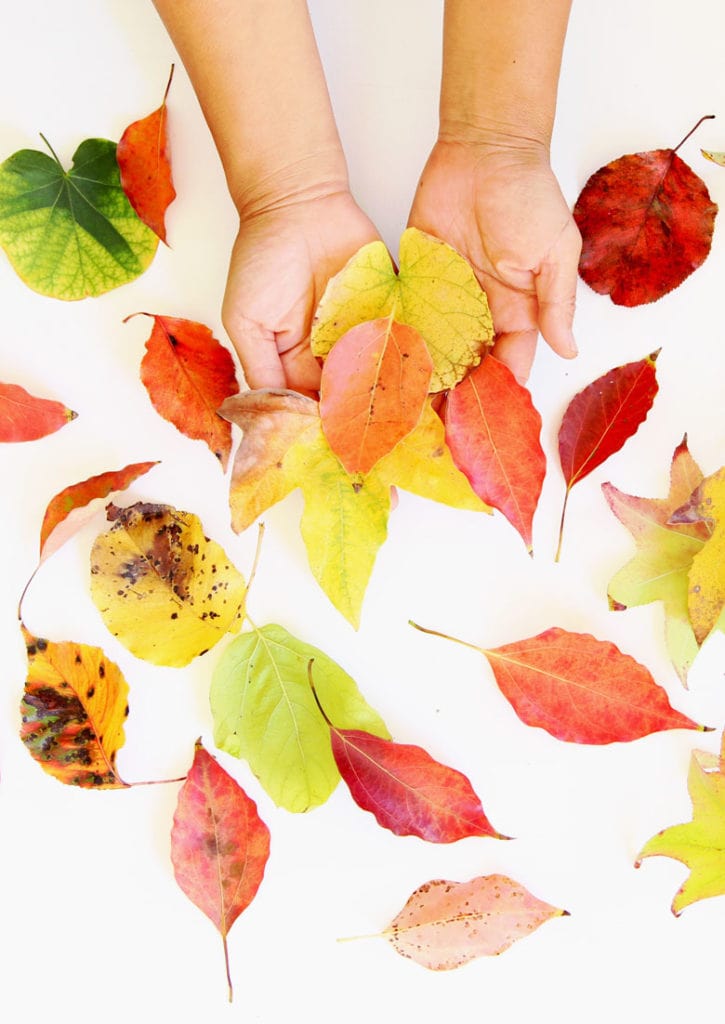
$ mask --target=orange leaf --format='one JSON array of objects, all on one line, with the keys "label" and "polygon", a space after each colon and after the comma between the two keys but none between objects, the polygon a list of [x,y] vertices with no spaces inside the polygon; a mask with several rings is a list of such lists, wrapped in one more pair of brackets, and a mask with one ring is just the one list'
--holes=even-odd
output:
[{"label": "orange leaf", "polygon": [[34,397],[17,384],[0,383],[0,442],[20,442],[36,440],[56,431],[76,417],[77,413],[67,408],[59,402]]},{"label": "orange leaf", "polygon": [[231,426],[217,412],[223,400],[239,391],[231,353],[216,340],[207,326],[193,321],[144,313],[154,319],[154,326],[146,345],[146,352],[141,365],[141,378],[158,413],[188,437],[204,441],[226,469],[231,449]]},{"label": "orange leaf", "polygon": [[418,331],[389,317],[365,322],[352,328],[335,343],[323,366],[320,395],[320,414],[326,439],[349,474],[368,473],[378,461],[414,429],[420,419],[428,392],[434,364]]},{"label": "orange leaf", "polygon": [[118,144],[116,153],[122,187],[137,216],[166,244],[165,212],[176,195],[172,180],[170,159],[168,154],[166,125],[167,115],[166,103],[173,76],[174,66],[172,65],[165,93],[160,107],[149,115],[134,122],[126,128]]}]

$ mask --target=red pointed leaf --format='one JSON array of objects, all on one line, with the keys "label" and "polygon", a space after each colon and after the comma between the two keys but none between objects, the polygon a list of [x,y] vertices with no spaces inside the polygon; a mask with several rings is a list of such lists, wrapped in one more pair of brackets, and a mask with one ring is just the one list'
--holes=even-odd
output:
[{"label": "red pointed leaf", "polygon": [[540,443],[541,418],[533,406],[528,390],[517,382],[510,370],[501,362],[489,355],[448,394],[446,405],[446,440],[457,466],[468,478],[474,490],[482,500],[502,512],[519,533],[530,552],[533,515],[537,506],[546,470],[546,459]]},{"label": "red pointed leaf", "polygon": [[158,413],[188,437],[204,441],[226,469],[231,449],[231,425],[216,412],[225,399],[239,391],[231,353],[216,340],[207,326],[190,320],[147,314],[153,317],[154,326],[146,345],[146,352],[141,365],[141,378]]},{"label": "red pointed leaf", "polygon": [[323,366],[320,396],[320,413],[326,438],[349,474],[366,473],[403,438],[411,432],[420,420],[433,372],[433,363],[423,340],[415,329],[386,317],[360,324],[352,328],[335,343]]},{"label": "red pointed leaf", "polygon": [[161,106],[149,115],[129,125],[124,132],[117,146],[117,160],[119,167],[122,187],[133,208],[139,217],[162,241],[166,242],[165,212],[176,195],[172,180],[170,160],[167,147],[167,113],[166,102],[174,71],[173,64]]},{"label": "red pointed leaf", "polygon": [[583,245],[579,268],[582,278],[597,292],[610,295],[612,302],[629,307],[653,301],[675,288],[705,260],[710,249],[717,206],[711,201],[706,185],[671,148],[626,155],[604,166],[589,178],[572,212],[582,234]]},{"label": "red pointed leaf", "polygon": [[520,718],[528,725],[541,727],[558,739],[570,742],[601,744],[634,740],[654,732],[676,728],[701,729],[697,724],[671,707],[666,692],[656,683],[647,669],[610,642],[600,641],[589,635],[569,632],[560,628],[552,628],[534,637],[483,652],[490,664],[499,687]]},{"label": "red pointed leaf", "polygon": [[234,922],[252,901],[261,883],[269,853],[269,831],[257,812],[256,805],[236,782],[197,741],[194,759],[186,780],[180,791],[171,834],[171,854],[176,881],[187,896],[215,925],[223,938],[230,998],[232,994],[226,938]]},{"label": "red pointed leaf", "polygon": [[0,382],[0,442],[21,442],[39,439],[56,431],[75,418],[77,414],[59,402],[35,397],[18,385]]},{"label": "red pointed leaf", "polygon": [[340,773],[356,803],[373,814],[380,825],[399,835],[415,835],[429,842],[449,843],[468,836],[490,836],[502,838],[491,825],[485,815],[479,799],[465,775],[436,761],[420,747],[395,743],[360,730],[342,730],[331,726],[332,751]]}]

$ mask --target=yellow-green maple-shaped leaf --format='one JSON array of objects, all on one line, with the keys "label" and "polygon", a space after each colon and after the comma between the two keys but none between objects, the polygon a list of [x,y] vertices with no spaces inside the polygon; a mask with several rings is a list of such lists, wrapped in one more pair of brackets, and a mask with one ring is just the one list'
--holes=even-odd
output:
[{"label": "yellow-green maple-shaped leaf", "polygon": [[471,367],[477,366],[493,338],[493,325],[486,295],[481,288],[469,263],[448,244],[415,228],[408,228],[401,237],[398,274],[383,242],[377,241],[365,245],[328,284],[314,318],[311,339],[314,354],[324,358],[338,339],[357,324],[388,316],[415,329],[423,337],[434,363],[431,391],[435,392],[454,387]]},{"label": "yellow-green maple-shaped leaf", "polygon": [[689,868],[690,874],[675,895],[672,905],[672,913],[679,914],[687,906],[701,899],[725,894],[725,743],[719,761],[714,770],[709,768],[710,758],[693,751],[688,778],[688,788],[693,806],[692,822],[666,828],[648,841],[639,855],[638,862],[648,856],[666,856],[679,860]]},{"label": "yellow-green maple-shaped leaf", "polygon": [[74,155],[71,169],[67,173],[58,160],[36,150],[20,150],[0,165],[0,242],[17,273],[28,286],[41,294],[65,300],[75,300],[102,294],[134,279],[148,267],[156,251],[159,239],[140,219],[133,209],[121,186],[115,143],[104,139],[89,139],[80,144]]},{"label": "yellow-green maple-shaped leaf", "polygon": [[329,727],[320,713],[309,683],[309,666],[312,661],[316,689],[326,709],[340,727],[363,730],[385,738],[389,735],[380,717],[364,700],[352,678],[322,651],[297,639],[279,625],[271,624],[240,635],[226,649],[214,673],[210,695],[216,746],[234,756],[245,758],[267,792],[278,805],[294,812],[301,812],[324,803],[336,786],[340,776],[331,751]]},{"label": "yellow-green maple-shaped leaf", "polygon": [[246,588],[245,581],[218,544],[206,537],[198,516],[164,505],[140,503],[123,509],[110,505],[108,514],[114,526],[95,540],[91,555],[91,595],[108,629],[136,656],[159,665],[182,667],[197,656],[205,653],[228,632],[237,632],[244,616]]},{"label": "yellow-green maple-shaped leaf", "polygon": [[608,594],[611,607],[619,608],[633,607],[659,600],[664,604],[666,641],[670,658],[683,683],[687,681],[687,673],[699,650],[699,644],[690,621],[688,608],[689,574],[694,558],[702,549],[710,533],[704,523],[670,524],[670,517],[689,497],[702,480],[702,473],[689,452],[686,437],[675,451],[672,459],[669,495],[662,499],[648,499],[625,494],[609,483],[603,484],[603,490],[612,511],[634,537],[638,553],[617,572],[609,583]]}]

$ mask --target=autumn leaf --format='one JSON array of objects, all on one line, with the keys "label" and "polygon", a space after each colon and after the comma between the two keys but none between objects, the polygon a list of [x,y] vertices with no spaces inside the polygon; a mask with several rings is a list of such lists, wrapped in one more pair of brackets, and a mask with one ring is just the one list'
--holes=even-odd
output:
[{"label": "autumn leaf", "polygon": [[154,323],[141,366],[141,379],[157,412],[189,438],[203,440],[226,469],[231,449],[231,427],[217,412],[225,399],[238,391],[234,362],[229,351],[214,338],[209,328],[194,321],[151,314],[132,314],[152,317]]},{"label": "autumn leaf", "polygon": [[410,622],[414,628],[477,649],[488,661],[500,690],[524,724],[542,728],[559,740],[596,745],[634,740],[658,731],[681,728],[703,731],[702,727],[671,707],[666,692],[656,683],[647,669],[610,642],[601,641],[588,634],[576,633],[553,627],[533,637],[496,648],[485,649]]},{"label": "autumn leaf", "polygon": [[689,868],[689,875],[674,897],[671,911],[678,916],[685,907],[699,900],[725,894],[725,746],[714,769],[708,767],[708,757],[696,751],[692,753],[688,781],[688,788],[693,806],[692,820],[687,823],[666,828],[649,840],[640,853],[636,864],[638,868],[644,858],[652,856],[666,856],[679,860]]},{"label": "autumn leaf", "polygon": [[171,855],[176,881],[184,893],[213,923],[222,936],[230,1002],[233,995],[227,940],[232,925],[253,900],[261,883],[269,855],[270,841],[269,830],[258,814],[256,804],[197,740],[193,763],[179,794],[171,835]]},{"label": "autumn leaf", "polygon": [[434,369],[430,387],[435,392],[453,387],[471,367],[478,365],[487,347],[493,343],[493,327],[487,299],[467,261],[446,243],[414,228],[408,228],[401,237],[399,257],[400,268],[397,274],[385,245],[380,241],[370,243],[360,249],[339,273],[330,280],[314,317],[311,338],[312,349],[316,356],[324,358],[340,338],[356,325],[388,316],[416,330],[422,337],[433,360]]},{"label": "autumn leaf", "polygon": [[701,148],[701,152],[704,157],[710,161],[715,163],[721,166],[725,166],[725,152],[721,151],[708,151]]},{"label": "autumn leaf", "polygon": [[124,743],[124,722],[128,712],[128,687],[118,667],[108,659],[100,648],[69,642],[56,643],[33,636],[22,626],[28,657],[28,674],[21,706],[22,722],[20,737],[31,755],[47,773],[66,784],[99,789],[126,788],[128,784],[122,780],[115,766],[117,752]]},{"label": "autumn leaf", "polygon": [[160,108],[127,126],[116,148],[122,188],[139,218],[166,244],[165,212],[176,195],[172,180],[170,160],[167,147],[167,112],[166,103],[173,76],[174,68],[173,64]]},{"label": "autumn leaf", "polygon": [[96,539],[91,554],[91,595],[108,629],[136,656],[159,665],[182,667],[198,656],[205,653],[228,632],[237,632],[244,616],[246,587],[242,577],[229,561],[223,549],[205,536],[200,520],[195,515],[164,505],[139,503],[123,509],[110,504],[107,515],[113,527]]},{"label": "autumn leaf", "polygon": [[337,785],[340,776],[330,749],[328,726],[320,713],[309,686],[308,665],[314,659],[316,682],[323,699],[336,719],[349,728],[360,728],[384,737],[388,736],[384,723],[373,709],[365,702],[352,678],[323,652],[291,635],[282,626],[271,624],[242,634],[226,648],[213,676],[210,694],[215,745],[233,756],[246,759],[265,790],[276,804],[292,812],[302,812],[325,802]]},{"label": "autumn leaf", "polygon": [[702,480],[702,473],[690,454],[685,437],[673,454],[669,495],[663,499],[642,498],[625,494],[608,482],[601,486],[612,511],[634,537],[637,547],[637,554],[615,574],[608,586],[609,607],[620,609],[642,605],[659,600],[663,601],[668,652],[682,682],[686,684],[688,672],[700,648],[689,620],[688,603],[688,576],[694,557],[702,548],[710,533],[704,523],[677,525],[669,524],[670,517],[688,498]]},{"label": "autumn leaf", "polygon": [[40,439],[56,431],[77,417],[77,413],[67,408],[61,402],[35,397],[18,385],[0,382],[0,442],[22,442]]},{"label": "autumn leaf", "polygon": [[703,263],[710,250],[717,206],[711,199],[705,184],[676,153],[700,123],[673,149],[664,149],[626,155],[602,167],[587,182],[574,207],[573,216],[581,232],[583,244],[579,267],[580,277],[597,292],[609,295],[616,304],[632,306],[655,301],[678,286]]},{"label": "autumn leaf", "polygon": [[81,143],[74,155],[71,169],[66,173],[57,157],[33,150],[20,150],[0,165],[0,242],[18,275],[32,289],[44,295],[65,300],[76,300],[105,293],[138,277],[151,263],[158,244],[158,238],[137,216],[121,187],[115,143],[104,139],[90,139]]},{"label": "autumn leaf", "polygon": [[414,429],[421,417],[429,388],[433,365],[425,343],[417,331],[388,317],[366,322],[353,327],[337,341],[323,365],[320,392],[320,414],[324,435],[349,474],[368,473],[381,458]]},{"label": "autumn leaf", "polygon": [[483,501],[502,512],[521,536],[530,553],[532,549],[532,524],[546,472],[546,459],[540,443],[541,418],[533,406],[528,390],[519,383],[508,368],[492,356],[488,357],[447,395],[445,413],[445,437],[456,465],[465,473],[473,489]]},{"label": "autumn leaf", "polygon": [[566,485],[566,492],[562,511],[556,560],[560,556],[568,498],[572,487],[619,450],[636,431],[648,414],[658,390],[655,362],[659,352],[655,352],[644,359],[617,367],[598,378],[573,397],[564,414],[559,432],[559,457]]},{"label": "autumn leaf", "polygon": [[381,936],[386,938],[396,952],[431,970],[449,970],[459,967],[476,957],[500,955],[516,941],[531,933],[547,921],[569,914],[536,898],[518,883],[503,875],[495,874],[476,878],[464,883],[437,879],[426,883],[414,891],[404,906]]},{"label": "autumn leaf", "polygon": [[721,467],[718,471],[704,479],[684,505],[673,512],[669,522],[676,525],[691,523],[705,525],[712,532],[702,548],[694,554],[688,577],[688,611],[697,641],[701,644],[716,626],[725,627],[725,467]]}]

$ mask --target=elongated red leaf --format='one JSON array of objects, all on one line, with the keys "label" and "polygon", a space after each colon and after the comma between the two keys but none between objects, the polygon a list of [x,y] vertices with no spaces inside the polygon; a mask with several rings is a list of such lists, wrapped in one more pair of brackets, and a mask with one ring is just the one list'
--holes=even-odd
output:
[{"label": "elongated red leaf", "polygon": [[533,406],[530,395],[504,364],[489,355],[448,394],[446,405],[446,440],[457,466],[466,475],[474,490],[482,500],[502,512],[521,536],[530,552],[532,545],[532,523],[542,487],[546,469],[546,459],[540,443],[541,418]]},{"label": "elongated red leaf", "polygon": [[227,936],[234,922],[252,901],[261,883],[269,853],[269,830],[257,813],[256,805],[238,784],[197,741],[192,766],[180,791],[171,834],[171,856],[177,883],[191,901],[211,920],[222,936],[230,1000],[233,992],[229,966]]},{"label": "elongated red leaf", "polygon": [[658,355],[658,350],[644,359],[615,368],[595,380],[572,399],[564,414],[559,432],[559,453],[561,465],[567,487],[560,527],[558,559],[568,498],[571,488],[621,448],[636,431],[648,414],[658,390],[655,362]]},{"label": "elongated red leaf", "polygon": [[76,417],[77,413],[65,407],[62,403],[33,396],[18,385],[0,382],[0,442],[21,442],[39,439],[58,430]]},{"label": "elongated red leaf", "polygon": [[433,369],[432,359],[420,334],[412,328],[387,317],[360,324],[352,328],[335,343],[323,366],[320,396],[320,413],[324,432],[331,447],[349,474],[366,473],[403,438],[409,434],[419,422],[427,396]]},{"label": "elongated red leaf", "polygon": [[216,412],[225,399],[239,391],[231,353],[214,338],[209,328],[195,321],[143,313],[153,318],[154,324],[141,365],[141,378],[158,413],[188,437],[203,440],[226,469],[231,449],[231,425]]},{"label": "elongated red leaf", "polygon": [[[500,689],[524,723],[542,728],[559,740],[597,745],[634,740],[655,732],[679,728],[700,730],[704,728],[671,707],[667,695],[644,666],[619,650],[613,643],[599,640],[588,634],[574,633],[554,626],[536,636],[496,648],[486,649],[457,641],[480,651],[488,660]],[[450,639],[454,638],[410,623],[420,630]]]},{"label": "elongated red leaf", "polygon": [[610,295],[612,301],[620,305],[633,306],[654,301],[678,286],[704,261],[710,250],[717,206],[712,202],[705,184],[677,154],[674,148],[625,155],[601,168],[587,182],[575,205],[573,214],[582,234],[583,244],[579,268],[582,278],[597,292]]},{"label": "elongated red leaf", "polygon": [[161,106],[149,115],[134,122],[126,128],[118,144],[116,153],[122,187],[134,210],[140,218],[162,241],[166,242],[165,212],[176,195],[172,180],[171,165],[167,145],[167,111],[166,102],[171,84],[174,69],[173,64]]},{"label": "elongated red leaf", "polygon": [[437,879],[426,883],[415,890],[401,910],[382,934],[400,955],[411,959],[431,970],[448,970],[456,968],[477,957],[498,955],[552,918],[566,916],[567,912],[539,900],[518,883],[503,875],[480,876],[464,883]]}]

